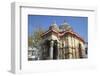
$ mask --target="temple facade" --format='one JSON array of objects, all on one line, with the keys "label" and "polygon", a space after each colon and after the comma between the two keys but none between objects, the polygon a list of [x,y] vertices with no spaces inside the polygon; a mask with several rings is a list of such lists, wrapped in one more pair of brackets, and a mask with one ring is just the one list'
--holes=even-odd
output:
[{"label": "temple facade", "polygon": [[53,22],[50,26],[48,30],[44,33],[43,33],[41,37],[42,37],[43,40],[42,41],[40,46],[41,48],[41,54],[40,58],[44,60],[51,59],[73,59],[86,58],[87,56],[87,52],[85,44],[85,42],[73,29],[65,20],[64,23],[58,26],[56,23],[57,22]]}]

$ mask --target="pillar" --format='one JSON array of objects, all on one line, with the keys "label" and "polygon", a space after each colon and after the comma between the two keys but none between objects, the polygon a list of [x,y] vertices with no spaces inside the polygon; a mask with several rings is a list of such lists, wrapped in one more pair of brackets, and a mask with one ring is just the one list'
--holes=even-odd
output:
[{"label": "pillar", "polygon": [[76,48],[76,57],[78,60],[79,56],[79,51],[77,46]]},{"label": "pillar", "polygon": [[61,58],[59,56],[59,42],[57,42],[57,59]]},{"label": "pillar", "polygon": [[73,57],[73,55],[72,48],[69,48],[69,59],[72,59]]},{"label": "pillar", "polygon": [[54,43],[51,39],[50,46],[50,59],[53,59],[53,45]]}]

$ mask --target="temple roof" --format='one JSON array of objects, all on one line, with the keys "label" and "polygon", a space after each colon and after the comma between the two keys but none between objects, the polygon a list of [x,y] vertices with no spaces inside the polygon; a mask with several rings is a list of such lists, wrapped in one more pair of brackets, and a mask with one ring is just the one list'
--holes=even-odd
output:
[{"label": "temple roof", "polygon": [[77,33],[73,31],[72,27],[65,21],[58,27],[56,23],[57,22],[54,22],[50,25],[49,30],[45,32],[42,36],[47,35],[47,34],[53,32],[57,34],[55,35],[58,35],[60,37],[64,36],[65,34],[69,34],[74,36],[78,38],[79,39],[84,42],[84,41]]},{"label": "temple roof", "polygon": [[49,29],[51,30],[52,29],[58,31],[59,31],[59,29],[55,21],[50,25]]},{"label": "temple roof", "polygon": [[72,31],[72,27],[64,20],[64,21],[59,27],[60,31]]}]

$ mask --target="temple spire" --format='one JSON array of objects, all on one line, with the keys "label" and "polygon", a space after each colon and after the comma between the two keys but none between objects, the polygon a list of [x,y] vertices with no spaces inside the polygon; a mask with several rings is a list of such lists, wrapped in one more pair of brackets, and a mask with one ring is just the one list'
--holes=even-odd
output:
[{"label": "temple spire", "polygon": [[69,25],[65,19],[64,20],[64,21],[62,25]]},{"label": "temple spire", "polygon": [[57,25],[55,20],[54,20],[51,25]]},{"label": "temple spire", "polygon": [[57,31],[59,31],[59,29],[56,23],[56,21],[53,21],[49,28],[49,29],[53,29]]},{"label": "temple spire", "polygon": [[59,27],[60,30],[63,31],[72,31],[72,28],[66,21],[65,19],[64,21]]}]

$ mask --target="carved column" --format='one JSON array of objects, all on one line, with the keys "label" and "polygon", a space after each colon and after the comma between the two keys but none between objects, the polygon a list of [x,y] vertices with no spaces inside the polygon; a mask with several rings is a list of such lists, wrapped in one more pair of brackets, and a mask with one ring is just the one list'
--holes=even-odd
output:
[{"label": "carved column", "polygon": [[86,49],[82,47],[82,57],[85,58],[86,58],[85,50]]},{"label": "carved column", "polygon": [[53,59],[53,45],[54,43],[51,39],[50,46],[50,59]]},{"label": "carved column", "polygon": [[76,47],[76,51],[75,52],[77,60],[79,58],[79,54],[78,47]]},{"label": "carved column", "polygon": [[69,59],[72,59],[73,57],[72,48],[69,48]]},{"label": "carved column", "polygon": [[57,59],[59,59],[59,42],[57,42]]}]

